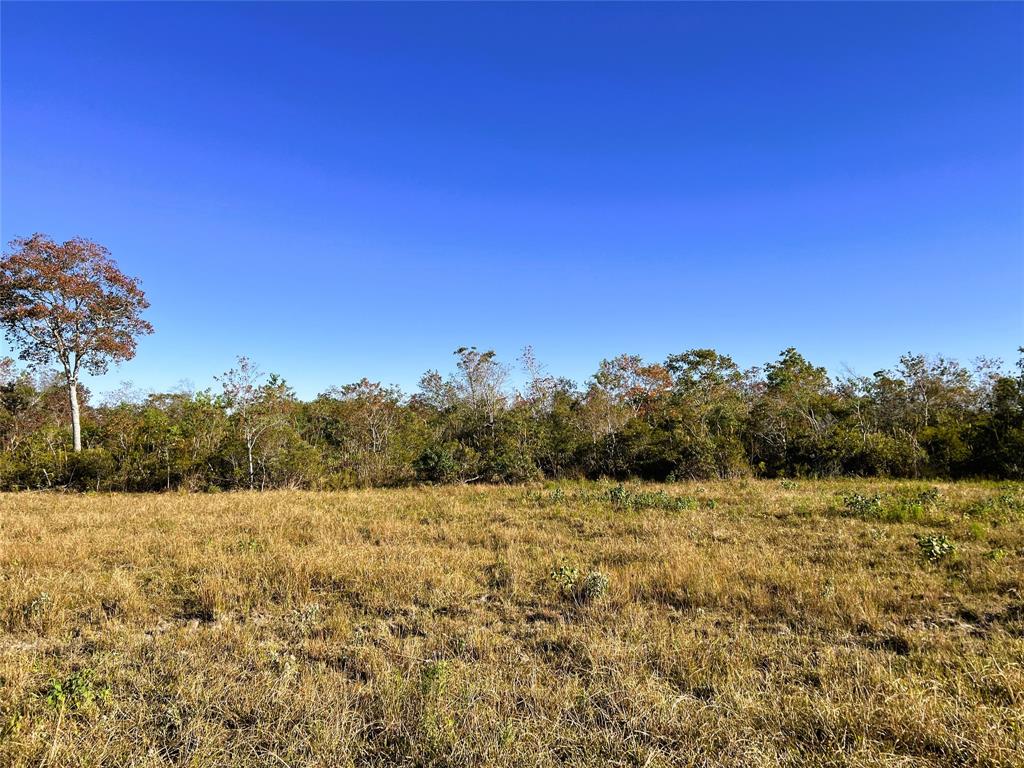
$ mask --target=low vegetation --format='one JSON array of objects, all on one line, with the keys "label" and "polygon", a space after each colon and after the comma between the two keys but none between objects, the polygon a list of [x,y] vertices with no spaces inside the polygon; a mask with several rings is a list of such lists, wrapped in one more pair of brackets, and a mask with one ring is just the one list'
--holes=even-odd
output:
[{"label": "low vegetation", "polygon": [[656,485],[608,482],[309,492],[138,495],[25,493],[0,497],[0,765],[475,766],[1021,766],[1024,737],[1024,486],[1016,483],[742,480]]}]

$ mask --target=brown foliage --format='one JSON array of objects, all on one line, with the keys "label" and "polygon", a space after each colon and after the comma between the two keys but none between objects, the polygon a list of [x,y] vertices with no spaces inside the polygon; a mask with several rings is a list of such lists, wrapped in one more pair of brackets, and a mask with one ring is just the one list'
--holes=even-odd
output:
[{"label": "brown foliage", "polygon": [[140,315],[149,305],[136,280],[122,273],[111,259],[106,247],[79,237],[59,244],[46,235],[37,233],[27,238],[16,239],[11,243],[12,251],[0,260],[0,319],[9,341],[21,349],[21,359],[42,364],[59,361],[70,379],[76,379],[80,368],[92,373],[103,373],[110,363],[131,359],[135,353],[137,336],[153,332],[153,327]]}]

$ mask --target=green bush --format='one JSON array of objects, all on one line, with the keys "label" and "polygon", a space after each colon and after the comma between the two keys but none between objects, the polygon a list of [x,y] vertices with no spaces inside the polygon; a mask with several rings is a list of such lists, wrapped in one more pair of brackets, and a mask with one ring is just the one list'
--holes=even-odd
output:
[{"label": "green bush", "polygon": [[923,556],[929,561],[934,563],[946,559],[956,552],[956,546],[945,535],[928,535],[918,537],[917,542],[919,548]]},{"label": "green bush", "polygon": [[87,708],[98,702],[107,700],[110,696],[110,690],[109,686],[97,684],[94,670],[86,668],[75,672],[63,679],[51,678],[44,693],[44,697],[48,704],[56,708],[73,712]]},{"label": "green bush", "polygon": [[100,448],[89,448],[77,453],[73,453],[68,456],[67,467],[67,486],[80,490],[108,490],[116,470],[116,466],[113,458],[107,450]]},{"label": "green bush", "polygon": [[655,509],[673,511],[695,509],[698,505],[696,500],[690,497],[679,497],[673,496],[662,490],[648,492],[644,491],[630,491],[620,484],[610,489],[607,494],[607,498],[615,509],[630,510]]},{"label": "green bush", "polygon": [[433,483],[449,483],[458,480],[461,469],[460,464],[456,457],[456,452],[450,445],[427,448],[416,460],[414,466],[417,479],[423,481]]},{"label": "green bush", "polygon": [[842,499],[844,510],[851,515],[866,518],[875,518],[880,516],[883,508],[882,501],[882,497],[879,493],[868,496],[855,492],[843,496]]},{"label": "green bush", "polygon": [[583,574],[575,567],[563,564],[553,570],[550,577],[561,597],[580,605],[598,600],[607,594],[610,583],[609,577],[601,571],[593,570]]}]

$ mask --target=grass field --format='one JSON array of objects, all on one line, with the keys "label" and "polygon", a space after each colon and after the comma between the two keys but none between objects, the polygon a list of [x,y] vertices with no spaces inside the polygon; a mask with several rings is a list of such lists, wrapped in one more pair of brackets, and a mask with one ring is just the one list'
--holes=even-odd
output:
[{"label": "grass field", "polygon": [[1024,754],[1024,488],[1010,484],[752,481],[654,486],[602,484],[204,495],[0,495],[0,765],[421,766],[687,765],[1022,766]]}]

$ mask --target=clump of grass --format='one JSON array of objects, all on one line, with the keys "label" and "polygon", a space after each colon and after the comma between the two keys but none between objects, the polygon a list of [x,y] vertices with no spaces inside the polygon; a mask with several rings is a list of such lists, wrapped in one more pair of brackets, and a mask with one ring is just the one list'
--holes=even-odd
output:
[{"label": "clump of grass", "polygon": [[13,709],[0,715],[0,743],[15,736],[20,732],[22,724],[24,720],[24,714],[18,709]]},{"label": "clump of grass", "polygon": [[609,577],[604,573],[600,571],[590,571],[585,575],[580,583],[577,591],[578,595],[578,601],[583,602],[591,602],[599,599],[603,597],[607,594],[610,583]]},{"label": "clump of grass", "polygon": [[920,491],[898,494],[886,508],[883,512],[882,519],[888,522],[908,522],[924,520],[928,515],[936,511],[941,499],[941,493],[937,488],[931,487]]},{"label": "clump of grass", "polygon": [[513,569],[507,559],[500,558],[495,562],[487,567],[487,581],[488,587],[494,590],[506,592],[510,592],[514,589],[515,583],[515,577]]},{"label": "clump of grass", "polygon": [[49,591],[43,591],[11,601],[0,612],[3,617],[3,624],[10,630],[26,628],[45,635],[54,622],[54,601]]},{"label": "clump of grass", "polygon": [[968,526],[967,533],[970,538],[976,541],[983,541],[986,535],[986,526],[978,521],[972,521]]},{"label": "clump of grass", "polygon": [[420,676],[420,686],[422,694],[439,696],[444,694],[449,682],[451,671],[451,664],[444,660],[426,662],[421,669]]},{"label": "clump of grass", "polygon": [[266,542],[261,539],[253,537],[245,537],[233,543],[231,550],[238,553],[262,553],[266,551]]},{"label": "clump of grass", "polygon": [[206,584],[192,584],[186,590],[181,600],[181,605],[178,618],[188,621],[212,622],[216,619],[218,608],[218,594]]},{"label": "clump of grass", "polygon": [[297,630],[300,634],[305,636],[315,634],[320,627],[323,621],[323,606],[318,602],[309,602],[298,607],[291,612],[292,618]]}]

